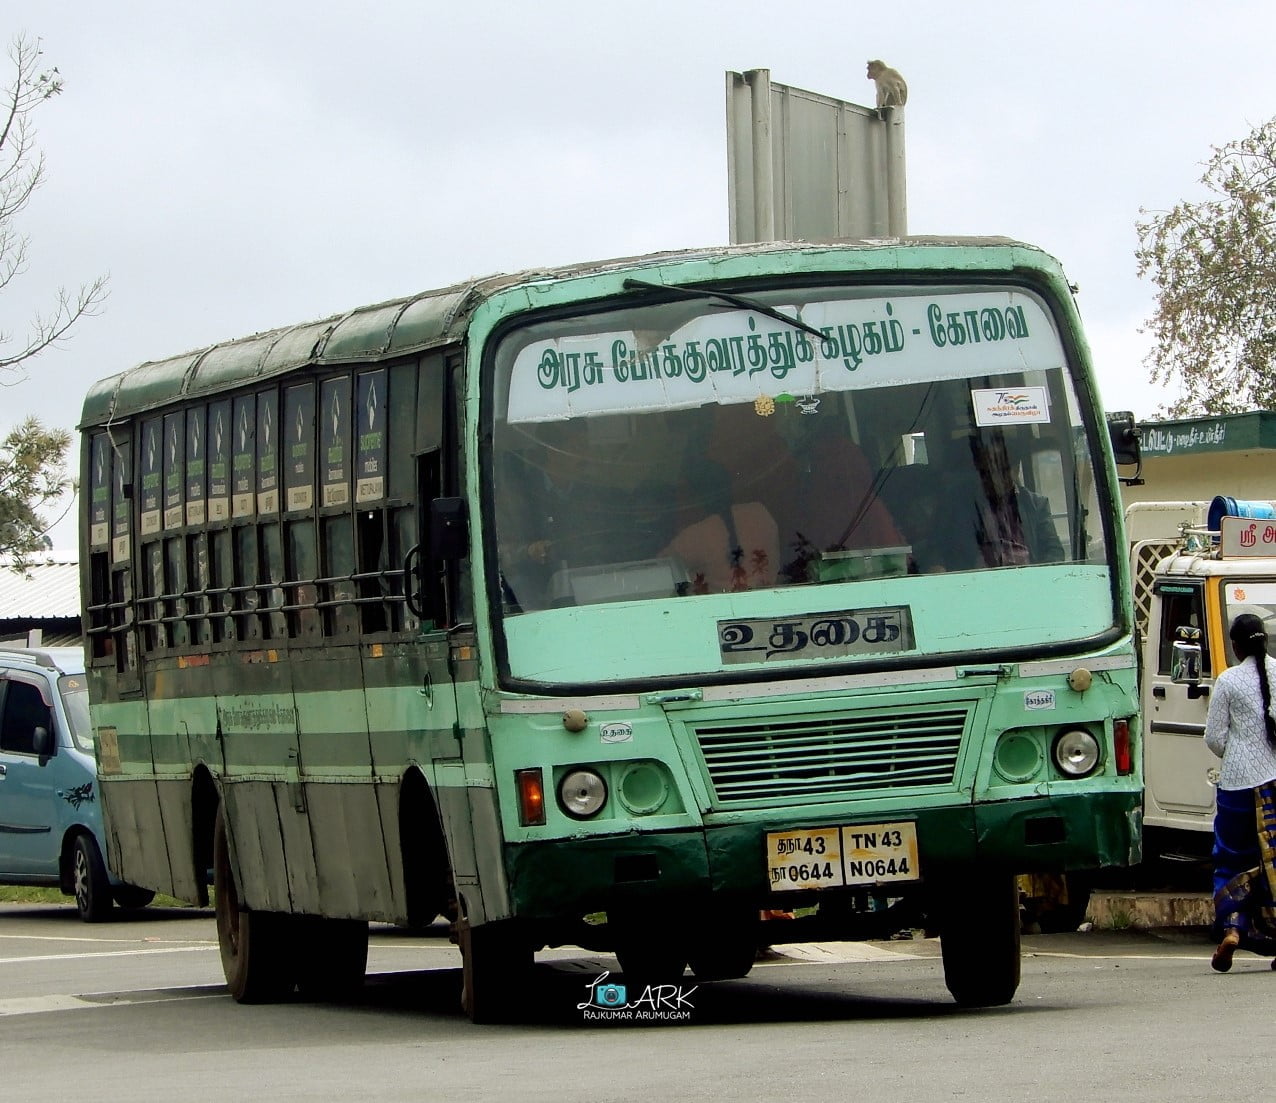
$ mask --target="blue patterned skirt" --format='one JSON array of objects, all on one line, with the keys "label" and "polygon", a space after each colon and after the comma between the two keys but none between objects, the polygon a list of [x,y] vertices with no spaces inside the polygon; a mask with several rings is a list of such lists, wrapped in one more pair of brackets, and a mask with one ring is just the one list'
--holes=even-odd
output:
[{"label": "blue patterned skirt", "polygon": [[1218,790],[1213,856],[1214,868],[1214,906],[1219,933],[1231,927],[1241,932],[1241,946],[1258,953],[1276,955],[1276,782],[1267,782],[1253,789],[1237,790]]}]

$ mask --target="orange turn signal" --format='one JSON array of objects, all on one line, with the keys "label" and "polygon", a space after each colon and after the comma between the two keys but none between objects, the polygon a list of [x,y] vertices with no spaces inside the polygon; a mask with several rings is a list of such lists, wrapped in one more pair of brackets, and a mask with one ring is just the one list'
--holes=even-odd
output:
[{"label": "orange turn signal", "polygon": [[545,805],[542,772],[539,767],[515,771],[516,790],[518,795],[520,823],[524,826],[537,826],[545,824]]}]

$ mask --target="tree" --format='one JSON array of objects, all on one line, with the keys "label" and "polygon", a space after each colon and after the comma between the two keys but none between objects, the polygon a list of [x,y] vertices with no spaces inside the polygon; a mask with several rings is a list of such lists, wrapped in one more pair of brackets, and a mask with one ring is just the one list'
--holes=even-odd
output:
[{"label": "tree", "polygon": [[[0,103],[0,291],[4,290],[27,269],[29,241],[16,230],[16,219],[27,207],[44,178],[45,160],[37,145],[32,115],[48,100],[62,91],[63,81],[56,68],[40,72],[40,42],[19,34],[12,42],[9,53],[15,74]],[[29,556],[42,547],[46,527],[39,511],[74,485],[64,466],[71,438],[65,430],[47,429],[36,419],[27,419],[0,441],[0,553],[11,553],[14,567],[23,568]],[[26,379],[25,363],[66,336],[78,319],[95,312],[107,295],[104,276],[72,293],[60,287],[51,309],[33,316],[25,340],[15,344],[11,333],[0,330],[0,387],[10,387]]]},{"label": "tree", "polygon": [[46,429],[37,419],[28,418],[8,434],[0,444],[0,548],[11,557],[10,564],[14,570],[25,571],[32,557],[47,547],[45,534],[48,527],[40,511],[62,497],[74,484],[65,467],[65,457],[72,438],[68,430]]},{"label": "tree", "polygon": [[1137,224],[1140,245],[1136,252],[1139,276],[1149,276],[1157,287],[1157,305],[1147,327],[1155,342],[1146,362],[1153,382],[1181,386],[1181,397],[1164,408],[1173,416],[1234,413],[1254,409],[1276,409],[1276,120],[1272,118],[1244,138],[1215,149],[1201,181],[1217,198],[1183,203]]}]

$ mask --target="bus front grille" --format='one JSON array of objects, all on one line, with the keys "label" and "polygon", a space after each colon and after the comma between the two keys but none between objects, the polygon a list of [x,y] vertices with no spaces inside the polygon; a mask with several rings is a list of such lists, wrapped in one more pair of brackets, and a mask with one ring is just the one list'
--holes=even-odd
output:
[{"label": "bus front grille", "polygon": [[720,805],[735,806],[781,799],[853,796],[907,789],[952,786],[962,741],[971,714],[968,706],[904,708],[888,712],[789,717],[739,723],[707,722],[693,728],[715,799]]}]

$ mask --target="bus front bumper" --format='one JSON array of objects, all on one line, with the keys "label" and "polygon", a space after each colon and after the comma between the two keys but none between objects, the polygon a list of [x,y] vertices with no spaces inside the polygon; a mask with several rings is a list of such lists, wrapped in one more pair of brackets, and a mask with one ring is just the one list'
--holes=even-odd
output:
[{"label": "bus front bumper", "polygon": [[[564,919],[627,904],[670,905],[718,894],[755,900],[761,906],[784,898],[769,891],[765,841],[768,830],[828,826],[830,821],[815,816],[799,823],[759,822],[654,833],[508,844],[505,849],[513,916],[530,919]],[[835,819],[838,826],[903,819],[916,821],[922,882],[933,879],[951,883],[973,868],[1021,873],[1134,865],[1141,859],[1141,800],[1139,794],[1123,792],[1050,797],[923,810],[913,814]]]}]

